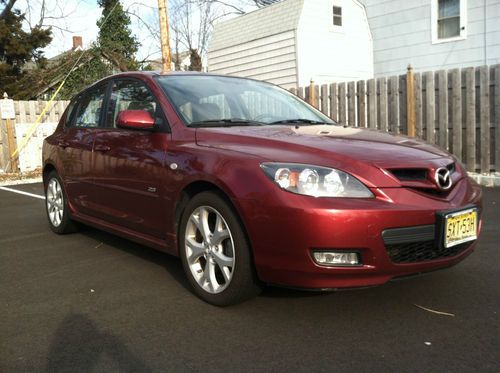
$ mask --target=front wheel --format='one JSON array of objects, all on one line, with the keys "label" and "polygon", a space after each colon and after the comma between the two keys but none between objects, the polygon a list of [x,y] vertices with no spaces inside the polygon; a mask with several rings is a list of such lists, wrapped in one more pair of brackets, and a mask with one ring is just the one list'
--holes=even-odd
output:
[{"label": "front wheel", "polygon": [[77,230],[76,224],[70,219],[68,205],[61,181],[56,172],[52,171],[48,176],[46,186],[45,184],[46,210],[50,227],[55,233],[62,234],[71,233]]},{"label": "front wheel", "polygon": [[222,197],[212,192],[205,192],[197,195],[190,200],[181,218],[179,241],[179,250],[184,270],[195,293],[202,299],[214,305],[225,306],[241,302],[255,296],[261,291],[254,272],[250,248],[240,222],[233,210]]}]

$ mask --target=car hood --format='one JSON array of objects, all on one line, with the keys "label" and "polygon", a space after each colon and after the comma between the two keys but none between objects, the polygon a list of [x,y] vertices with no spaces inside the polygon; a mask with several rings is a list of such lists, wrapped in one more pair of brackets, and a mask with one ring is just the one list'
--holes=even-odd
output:
[{"label": "car hood", "polygon": [[[345,127],[334,125],[309,125],[307,126],[283,126],[200,128],[196,130],[196,140],[198,145],[240,152],[260,157],[263,161],[284,162],[310,164],[336,168],[359,175],[374,173],[366,168],[376,168],[381,171],[391,168],[436,168],[450,163],[452,159],[448,153],[436,147],[419,140],[368,129]],[[393,177],[389,179],[380,176],[368,183],[374,186],[395,186]]]}]

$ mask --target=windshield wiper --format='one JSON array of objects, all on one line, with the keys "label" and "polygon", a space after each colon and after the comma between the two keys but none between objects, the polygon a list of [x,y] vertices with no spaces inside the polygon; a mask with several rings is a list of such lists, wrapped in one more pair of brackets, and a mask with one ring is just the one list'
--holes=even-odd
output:
[{"label": "windshield wiper", "polygon": [[270,123],[268,123],[272,125],[275,124],[285,124],[289,123],[296,124],[298,123],[303,124],[334,124],[328,122],[305,119],[298,118],[296,119],[288,119],[276,121]]},{"label": "windshield wiper", "polygon": [[222,127],[243,126],[260,126],[265,125],[265,123],[251,120],[235,118],[229,118],[227,119],[222,119],[208,120],[193,122],[188,125],[191,127]]}]

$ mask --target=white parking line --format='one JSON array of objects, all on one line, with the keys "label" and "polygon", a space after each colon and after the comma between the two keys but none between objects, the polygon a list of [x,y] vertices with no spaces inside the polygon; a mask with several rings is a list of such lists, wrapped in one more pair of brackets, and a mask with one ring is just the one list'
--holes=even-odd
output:
[{"label": "white parking line", "polygon": [[31,193],[18,190],[6,187],[0,187],[0,190],[4,190],[7,191],[24,195],[31,197],[40,199],[45,200],[45,196],[43,196]]}]

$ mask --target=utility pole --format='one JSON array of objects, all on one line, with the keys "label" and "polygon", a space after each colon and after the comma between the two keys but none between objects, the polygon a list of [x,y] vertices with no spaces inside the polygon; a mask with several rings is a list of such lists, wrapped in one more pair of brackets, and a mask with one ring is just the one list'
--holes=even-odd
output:
[{"label": "utility pole", "polygon": [[168,0],[158,0],[158,4],[160,24],[160,32],[162,52],[162,72],[166,72],[171,71],[171,55],[169,39],[169,30],[168,11],[167,4]]}]

